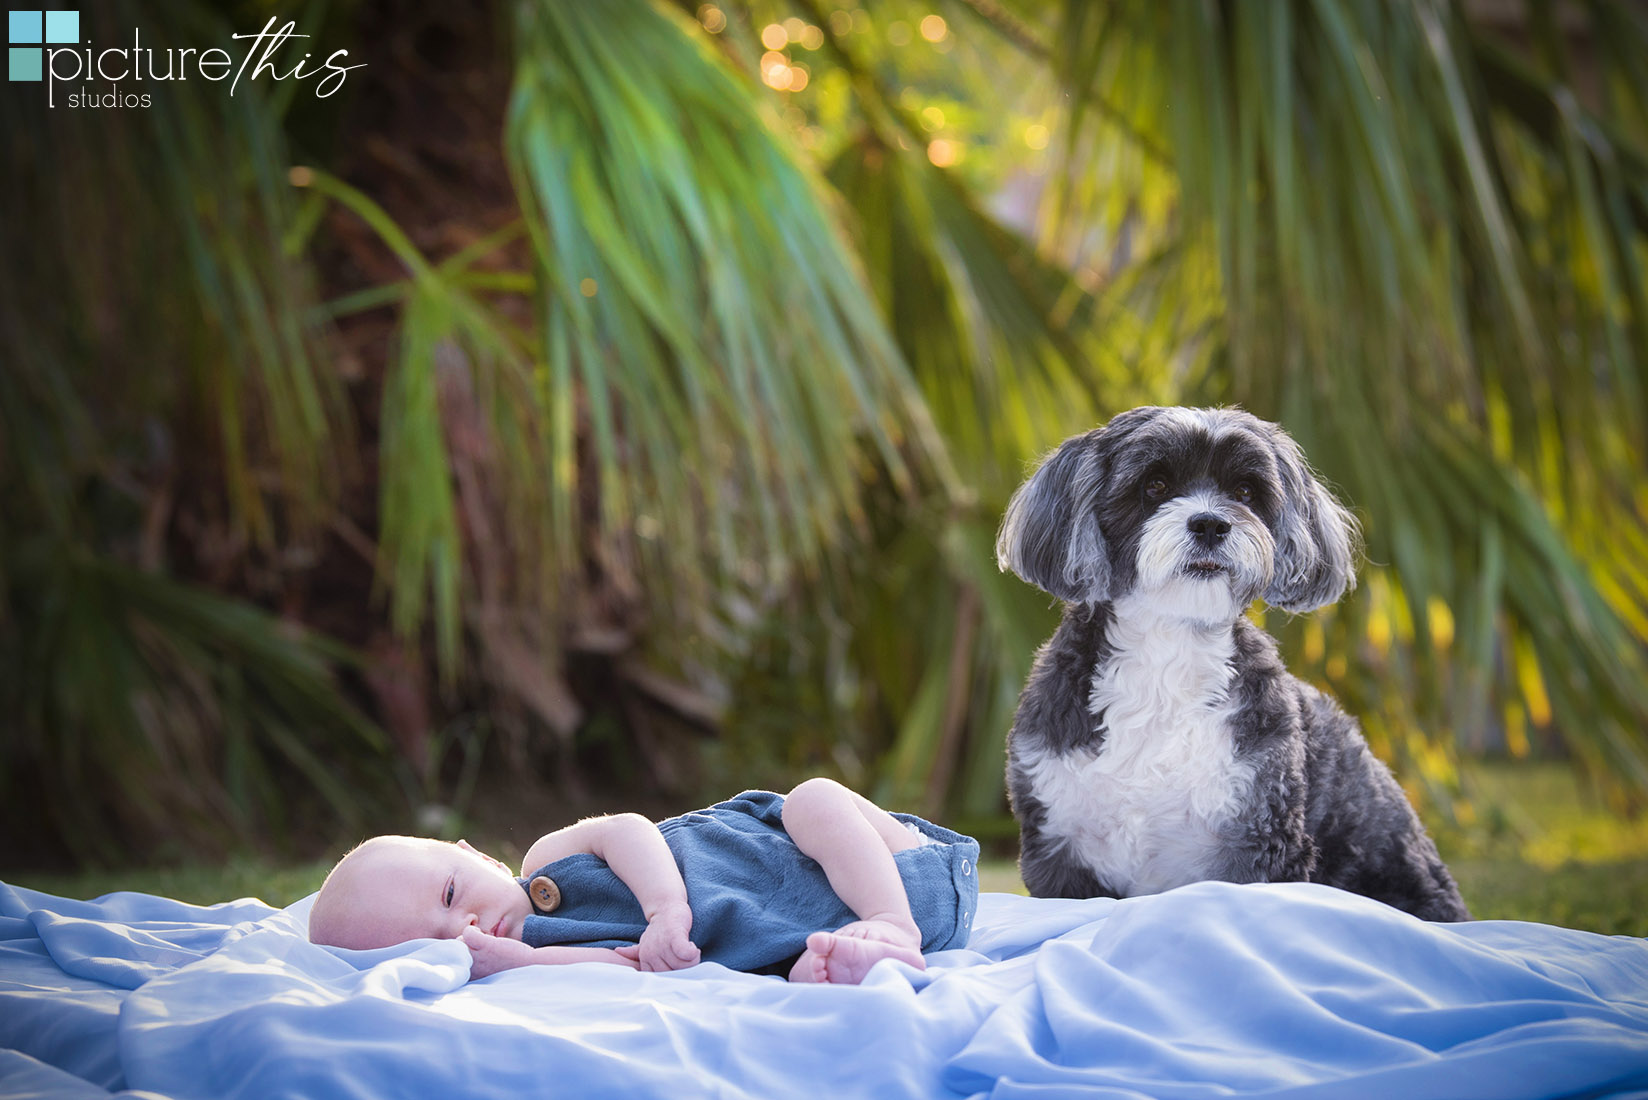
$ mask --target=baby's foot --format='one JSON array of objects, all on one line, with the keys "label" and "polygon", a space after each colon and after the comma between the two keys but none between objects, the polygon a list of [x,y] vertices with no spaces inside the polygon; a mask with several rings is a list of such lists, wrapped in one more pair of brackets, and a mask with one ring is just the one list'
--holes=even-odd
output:
[{"label": "baby's foot", "polygon": [[921,954],[919,933],[914,928],[880,920],[853,922],[833,932],[817,932],[808,937],[807,950],[793,967],[789,977],[791,981],[840,984],[859,984],[875,963],[886,958],[892,958],[918,969],[925,969],[925,961]]}]

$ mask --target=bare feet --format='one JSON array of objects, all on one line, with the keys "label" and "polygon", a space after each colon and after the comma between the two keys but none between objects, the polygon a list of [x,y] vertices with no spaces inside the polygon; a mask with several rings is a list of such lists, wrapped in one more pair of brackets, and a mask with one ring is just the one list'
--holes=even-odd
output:
[{"label": "bare feet", "polygon": [[925,962],[919,949],[920,937],[916,929],[885,920],[866,920],[848,924],[832,932],[818,932],[808,936],[807,949],[792,969],[788,979],[793,982],[859,984],[875,963],[889,957],[918,969],[925,969]]}]

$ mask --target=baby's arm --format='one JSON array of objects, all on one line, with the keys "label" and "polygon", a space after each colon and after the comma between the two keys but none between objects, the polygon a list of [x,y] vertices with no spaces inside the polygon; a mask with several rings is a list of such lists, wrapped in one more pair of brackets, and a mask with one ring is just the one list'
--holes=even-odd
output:
[{"label": "baby's arm", "polygon": [[566,856],[578,853],[590,853],[603,860],[635,895],[649,923],[637,946],[617,949],[618,954],[639,964],[641,971],[675,970],[697,964],[700,950],[689,940],[692,918],[685,886],[673,857],[657,826],[638,814],[621,814],[588,819],[543,837],[533,844],[523,863],[522,876]]},{"label": "baby's arm", "polygon": [[471,980],[477,980],[501,971],[531,965],[554,965],[590,961],[610,963],[636,968],[636,962],[612,949],[563,946],[532,947],[519,940],[506,937],[493,937],[472,925],[463,930],[462,939],[471,954]]}]

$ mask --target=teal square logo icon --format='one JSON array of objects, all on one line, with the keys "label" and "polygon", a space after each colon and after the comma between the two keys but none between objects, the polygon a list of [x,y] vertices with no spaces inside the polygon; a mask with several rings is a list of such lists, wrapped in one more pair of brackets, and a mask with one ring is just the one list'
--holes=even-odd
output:
[{"label": "teal square logo icon", "polygon": [[73,46],[81,40],[81,12],[46,12],[46,41],[61,43],[65,46]]},{"label": "teal square logo icon", "polygon": [[31,43],[38,44],[44,42],[44,13],[40,10],[31,10],[17,11],[9,11],[9,27],[8,42],[13,45]]},{"label": "teal square logo icon", "polygon": [[9,81],[41,81],[43,77],[43,50],[39,48],[20,47],[9,47],[8,77]]},{"label": "teal square logo icon", "polygon": [[45,43],[77,45],[80,39],[79,30],[79,11],[49,10],[44,12]]}]

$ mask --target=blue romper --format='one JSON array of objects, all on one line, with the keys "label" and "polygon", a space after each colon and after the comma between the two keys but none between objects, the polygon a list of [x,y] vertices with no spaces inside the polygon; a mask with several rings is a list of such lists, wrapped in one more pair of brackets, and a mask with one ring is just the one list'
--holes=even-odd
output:
[{"label": "blue romper", "polygon": [[[765,791],[747,791],[724,803],[660,822],[658,826],[681,872],[693,916],[691,939],[700,948],[702,959],[747,972],[785,973],[804,950],[808,934],[837,928],[859,918],[834,894],[820,865],[800,852],[781,825],[783,796]],[[592,854],[580,853],[560,859],[519,880],[524,889],[537,877],[548,876],[559,889],[560,901],[548,914],[538,908],[524,921],[523,940],[531,946],[566,945],[614,947],[637,943],[648,922],[637,899],[605,862]],[[922,940],[923,953],[966,946],[978,902],[977,841],[910,814],[892,815],[919,830],[927,842],[894,854]]]}]

